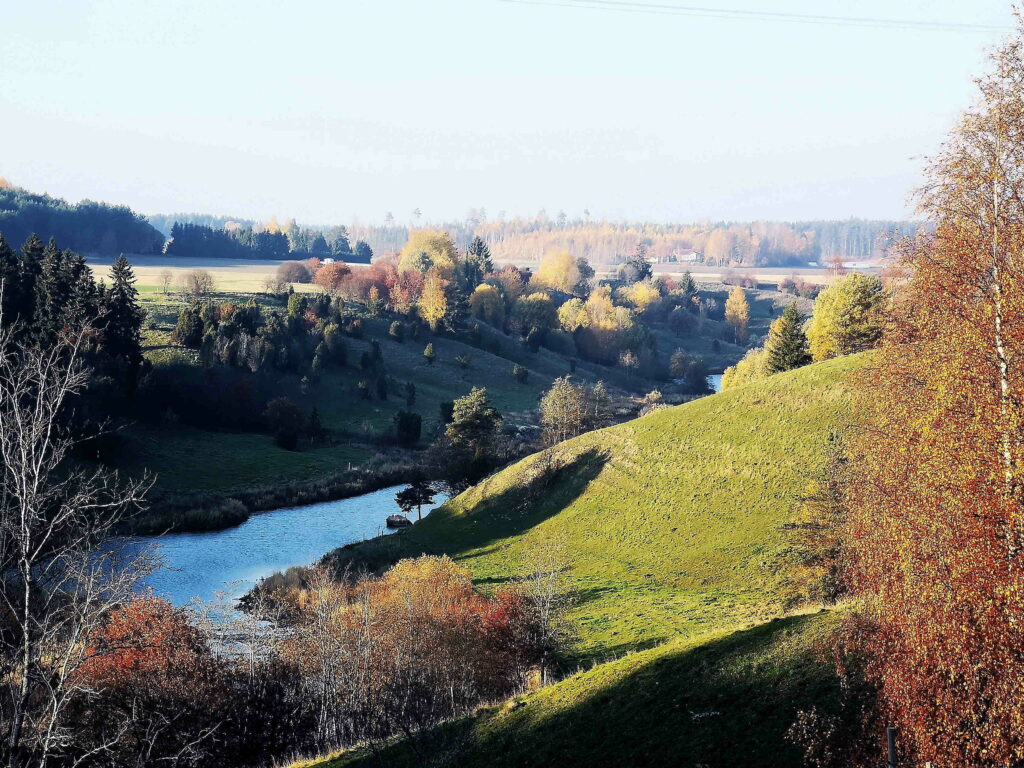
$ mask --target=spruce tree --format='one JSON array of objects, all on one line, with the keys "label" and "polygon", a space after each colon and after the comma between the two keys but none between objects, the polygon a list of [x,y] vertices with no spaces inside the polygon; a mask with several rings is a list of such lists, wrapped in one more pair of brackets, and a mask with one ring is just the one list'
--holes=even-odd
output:
[{"label": "spruce tree", "polygon": [[65,256],[71,256],[60,250],[55,239],[51,238],[42,253],[38,275],[34,287],[34,299],[35,314],[32,337],[37,344],[43,345],[52,344],[64,323],[64,309],[70,293],[68,279],[70,272],[65,269]]},{"label": "spruce tree", "polygon": [[65,320],[72,328],[81,328],[87,323],[94,322],[99,312],[99,296],[96,284],[91,270],[83,257],[79,254],[72,254],[67,260],[69,275],[69,295],[65,307]]},{"label": "spruce tree", "polygon": [[463,290],[470,294],[482,281],[485,275],[493,271],[493,264],[488,246],[482,238],[475,236],[460,267],[460,273],[463,283]]},{"label": "spruce tree", "polygon": [[808,350],[808,341],[802,327],[804,318],[793,301],[786,309],[781,316],[772,323],[765,345],[766,369],[771,374],[793,369],[808,364],[811,360]]},{"label": "spruce tree", "polygon": [[18,260],[14,252],[0,232],[0,318],[4,327],[8,327],[16,321],[21,306],[20,297],[21,285]]},{"label": "spruce tree", "polygon": [[21,288],[17,295],[18,306],[17,313],[23,323],[30,328],[34,328],[35,322],[35,300],[36,284],[42,269],[42,261],[45,248],[42,242],[37,235],[31,234],[22,247],[22,257],[20,261],[19,278]]},{"label": "spruce tree", "polygon": [[467,294],[456,281],[452,281],[446,288],[447,308],[444,318],[445,327],[452,333],[457,333],[463,329],[470,314],[470,309]]},{"label": "spruce tree", "polygon": [[123,359],[131,368],[135,368],[141,361],[141,329],[144,313],[138,303],[138,292],[134,285],[135,279],[133,271],[127,259],[122,253],[112,266],[110,274],[111,286],[103,298],[103,309],[100,323],[102,331],[102,347],[109,356]]}]

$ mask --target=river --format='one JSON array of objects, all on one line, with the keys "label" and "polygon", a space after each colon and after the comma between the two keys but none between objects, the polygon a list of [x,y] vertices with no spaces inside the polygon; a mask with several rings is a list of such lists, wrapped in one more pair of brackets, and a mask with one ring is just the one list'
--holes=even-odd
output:
[{"label": "river", "polygon": [[722,382],[723,374],[707,375],[707,380],[710,387],[713,389],[714,393],[718,393],[722,391]]},{"label": "river", "polygon": [[[223,591],[236,597],[246,593],[259,579],[294,566],[310,565],[328,552],[340,546],[390,532],[385,526],[385,517],[400,511],[394,500],[395,495],[403,486],[395,486],[348,499],[257,513],[239,526],[216,532],[170,534],[158,537],[137,537],[138,544],[156,546],[165,567],[149,577],[145,583],[157,595],[179,606],[187,604],[194,598],[212,602]],[[438,493],[434,504],[423,508],[424,515],[448,498]]]}]

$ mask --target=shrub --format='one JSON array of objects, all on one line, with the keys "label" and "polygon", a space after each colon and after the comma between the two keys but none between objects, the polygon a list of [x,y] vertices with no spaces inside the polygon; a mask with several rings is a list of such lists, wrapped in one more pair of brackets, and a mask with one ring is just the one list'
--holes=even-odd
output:
[{"label": "shrub", "polygon": [[436,359],[436,354],[433,342],[427,344],[424,350],[423,355],[428,365],[432,365]]},{"label": "shrub", "polygon": [[400,344],[404,341],[405,333],[405,325],[399,321],[395,321],[390,324],[389,331],[389,337]]},{"label": "shrub", "polygon": [[421,436],[422,422],[421,416],[417,413],[403,410],[395,414],[394,420],[396,435],[396,440],[399,445],[407,447],[414,445],[419,441]]},{"label": "shrub", "polygon": [[311,282],[313,277],[308,267],[305,263],[298,261],[285,261],[280,264],[276,271],[276,278],[279,282],[286,283],[302,283],[307,284]]},{"label": "shrub", "polygon": [[523,384],[527,382],[529,375],[528,369],[519,364],[515,364],[512,369],[512,376],[518,383]]},{"label": "shrub", "polygon": [[471,357],[467,354],[461,354],[455,357],[455,361],[458,366],[463,369],[469,369],[471,361]]},{"label": "shrub", "polygon": [[301,428],[305,421],[302,411],[293,401],[286,397],[279,397],[269,402],[264,415],[268,427],[278,446],[287,450],[296,450]]}]

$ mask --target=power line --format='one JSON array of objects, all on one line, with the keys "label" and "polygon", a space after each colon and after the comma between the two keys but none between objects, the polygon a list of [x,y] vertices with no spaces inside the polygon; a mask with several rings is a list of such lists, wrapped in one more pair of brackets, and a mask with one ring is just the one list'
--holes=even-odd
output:
[{"label": "power line", "polygon": [[891,29],[954,32],[1005,32],[1011,30],[1010,26],[919,20],[839,16],[688,6],[630,0],[498,0],[510,4],[568,8],[578,10],[591,10],[677,16],[687,16],[733,20],[764,21]]}]

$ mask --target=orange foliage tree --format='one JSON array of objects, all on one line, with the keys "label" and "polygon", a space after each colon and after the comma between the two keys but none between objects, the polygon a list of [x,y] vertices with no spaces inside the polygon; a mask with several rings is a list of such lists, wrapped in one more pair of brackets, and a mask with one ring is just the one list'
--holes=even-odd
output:
[{"label": "orange foliage tree", "polygon": [[335,262],[320,267],[314,274],[314,282],[326,290],[332,292],[337,292],[341,287],[344,282],[351,274],[351,270],[345,262]]},{"label": "orange foliage tree", "polygon": [[986,767],[1014,764],[1024,758],[1024,517],[1022,506],[1021,451],[1024,441],[1024,69],[1024,39],[1018,36],[993,56],[993,72],[979,81],[981,100],[962,120],[934,162],[920,200],[936,231],[904,245],[903,282],[890,309],[891,326],[864,379],[864,402],[871,412],[870,426],[852,441],[845,538],[852,561],[852,583],[867,600],[869,673],[881,691],[883,713],[900,727],[902,747],[916,764]]},{"label": "orange foliage tree", "polygon": [[546,656],[548,634],[539,624],[539,615],[528,596],[509,590],[489,598],[474,591],[468,570],[446,557],[424,557],[401,561],[379,578],[364,578],[352,584],[334,581],[324,568],[313,570],[306,588],[289,596],[294,608],[295,630],[285,642],[285,657],[298,668],[309,699],[318,707],[318,742],[337,745],[355,739],[385,738],[399,732],[412,740],[428,736],[423,727],[466,712],[482,700],[504,696],[522,686],[529,668]]}]

